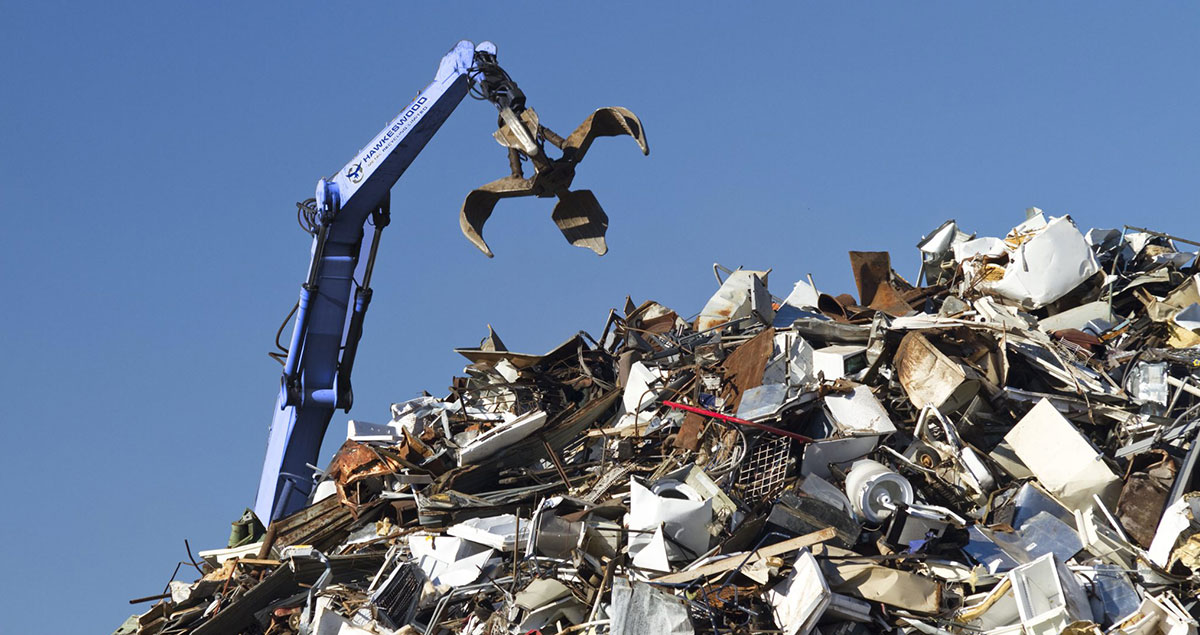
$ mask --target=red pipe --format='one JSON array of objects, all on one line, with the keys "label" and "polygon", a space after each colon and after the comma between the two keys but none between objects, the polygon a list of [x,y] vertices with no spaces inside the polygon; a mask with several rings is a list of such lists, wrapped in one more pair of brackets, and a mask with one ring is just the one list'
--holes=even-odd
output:
[{"label": "red pipe", "polygon": [[716,412],[671,401],[663,400],[665,406],[717,419],[722,421],[739,424],[756,428],[776,434],[792,438],[803,443],[809,443],[814,441],[812,438],[775,427],[746,420]]}]

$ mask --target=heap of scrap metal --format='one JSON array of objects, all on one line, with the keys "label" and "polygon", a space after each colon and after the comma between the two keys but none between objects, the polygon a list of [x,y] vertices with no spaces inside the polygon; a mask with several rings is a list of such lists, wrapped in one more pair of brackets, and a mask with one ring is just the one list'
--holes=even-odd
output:
[{"label": "heap of scrap metal", "polygon": [[717,269],[719,289],[690,320],[651,300],[612,311],[596,336],[581,332],[543,356],[510,351],[493,332],[476,348],[456,350],[470,362],[445,397],[424,396],[393,405],[388,423],[349,422],[347,440],[318,479],[310,506],[265,528],[250,511],[234,524],[228,548],[200,552],[195,583],[172,580],[148,612],[130,618],[117,633],[391,634],[606,633],[824,633],[1197,633],[1200,562],[1200,279],[1190,241],[1139,228],[1081,232],[1069,217],[1052,218],[1035,209],[1004,238],[969,236],[951,220],[919,241],[920,272],[911,284],[893,270],[887,252],[849,252],[858,294],[828,295],[802,280],[783,299],[769,293],[767,271]]}]

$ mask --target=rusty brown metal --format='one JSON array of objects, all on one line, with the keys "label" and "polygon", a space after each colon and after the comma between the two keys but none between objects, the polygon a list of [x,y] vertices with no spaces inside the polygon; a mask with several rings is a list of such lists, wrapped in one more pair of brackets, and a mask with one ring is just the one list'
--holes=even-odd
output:
[{"label": "rusty brown metal", "polygon": [[818,298],[818,309],[825,315],[838,322],[847,323],[850,321],[846,307],[840,302],[838,298],[829,294],[821,293]]},{"label": "rusty brown metal", "polygon": [[895,317],[907,315],[913,312],[912,306],[908,304],[900,293],[890,284],[883,284],[877,290],[873,301],[868,307]]},{"label": "rusty brown metal", "polygon": [[1095,335],[1072,328],[1053,331],[1051,334],[1056,337],[1089,351],[1094,352],[1103,345],[1103,341]]},{"label": "rusty brown metal", "polygon": [[724,396],[727,403],[735,413],[744,394],[748,390],[761,385],[766,364],[774,350],[774,341],[775,329],[768,327],[739,347],[724,360],[725,391]]},{"label": "rusty brown metal", "polygon": [[1158,526],[1171,486],[1175,480],[1177,469],[1175,461],[1163,450],[1150,450],[1142,454],[1132,457],[1116,509],[1116,515],[1131,538],[1144,548],[1149,548]]},{"label": "rusty brown metal", "polygon": [[890,254],[886,252],[870,252],[850,251],[849,255],[859,294],[859,304],[898,317],[910,313],[913,309],[904,299],[901,294],[892,284],[892,272],[890,262]]},{"label": "rusty brown metal", "polygon": [[886,252],[872,252],[850,251],[849,256],[859,296],[859,304],[863,306],[870,306],[880,286],[887,284],[890,276],[890,255]]},{"label": "rusty brown metal", "polygon": [[544,449],[551,460],[562,481],[566,487],[570,487],[571,481],[558,455],[558,453],[542,435],[540,438]]},{"label": "rusty brown metal", "polygon": [[[335,455],[327,471],[336,484],[339,501],[350,509],[356,517],[360,507],[359,503],[350,499],[347,488],[370,477],[392,474],[401,471],[404,466],[395,458],[388,456],[365,444],[347,440]],[[411,442],[413,438],[405,436]]]},{"label": "rusty brown metal", "polygon": [[836,321],[844,323],[856,323],[867,322],[873,317],[873,310],[859,305],[854,297],[845,293],[834,296],[824,293],[819,295],[817,308],[828,317]]},{"label": "rusty brown metal", "polygon": [[264,559],[268,557],[276,539],[278,532],[278,522],[270,524],[262,541],[262,545],[257,554],[257,558]]},{"label": "rusty brown metal", "polygon": [[978,373],[968,366],[952,359],[940,351],[921,332],[913,331],[904,336],[894,356],[894,363],[899,381],[913,405],[920,408],[931,404],[945,412],[950,412],[965,404],[980,388]]},{"label": "rusty brown metal", "polygon": [[707,418],[695,413],[690,412],[686,414],[679,431],[674,440],[674,446],[678,448],[693,451],[699,450],[701,436]]}]

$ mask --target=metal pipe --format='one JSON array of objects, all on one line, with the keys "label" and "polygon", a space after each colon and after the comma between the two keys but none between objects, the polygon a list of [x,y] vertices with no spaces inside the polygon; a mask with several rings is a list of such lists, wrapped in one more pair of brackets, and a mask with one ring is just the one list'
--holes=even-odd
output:
[{"label": "metal pipe", "polygon": [[1187,382],[1168,375],[1166,378],[1166,383],[1171,386],[1197,397],[1200,397],[1200,389],[1193,386]]}]

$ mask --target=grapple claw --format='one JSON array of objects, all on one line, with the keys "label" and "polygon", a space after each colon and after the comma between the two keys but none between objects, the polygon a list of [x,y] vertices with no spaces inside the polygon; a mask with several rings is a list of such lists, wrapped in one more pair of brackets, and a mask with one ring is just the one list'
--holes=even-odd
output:
[{"label": "grapple claw", "polygon": [[469,193],[466,198],[460,211],[460,227],[465,237],[490,258],[495,256],[482,236],[483,226],[492,213],[497,201],[503,198],[532,195],[532,182],[526,178],[506,177],[489,183]]},{"label": "grapple claw", "polygon": [[644,155],[648,155],[649,151],[643,127],[638,117],[631,111],[622,107],[606,107],[595,110],[567,139],[563,149],[563,158],[577,162],[581,161],[595,138],[603,136],[614,136],[627,135],[632,136]]},{"label": "grapple claw", "polygon": [[[552,213],[552,218],[569,243],[575,246],[587,248],[601,256],[608,252],[605,237],[609,219],[590,190],[570,191],[576,166],[585,156],[596,137],[630,135],[645,155],[649,153],[643,127],[637,116],[626,108],[608,107],[596,110],[565,140],[544,128],[533,109],[525,109],[518,115],[510,109],[502,109],[500,129],[494,135],[497,141],[510,150],[510,167],[515,175],[494,181],[467,194],[460,213],[460,226],[465,236],[488,257],[494,257],[482,235],[483,226],[491,215],[499,199],[518,196],[557,197],[558,201]],[[521,157],[529,159],[536,173],[530,178],[519,177]],[[548,140],[562,150],[561,158],[551,159],[544,153],[543,142]],[[537,144],[531,153],[531,143]]]},{"label": "grapple claw", "polygon": [[593,193],[589,190],[559,192],[559,202],[555,205],[552,215],[553,220],[569,243],[575,246],[590,249],[598,255],[603,256],[607,251],[605,236],[608,225],[608,218]]}]

